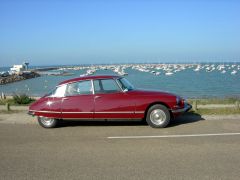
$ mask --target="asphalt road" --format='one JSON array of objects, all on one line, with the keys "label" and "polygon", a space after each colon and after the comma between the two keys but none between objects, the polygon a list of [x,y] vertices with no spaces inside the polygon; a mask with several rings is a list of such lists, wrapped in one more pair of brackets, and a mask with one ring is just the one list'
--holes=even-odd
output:
[{"label": "asphalt road", "polygon": [[[195,121],[179,119],[168,128],[164,129],[154,129],[142,124],[138,122],[75,122],[65,123],[62,127],[54,129],[46,129],[42,128],[36,124],[16,124],[0,123],[0,179],[107,179],[111,180],[116,179],[144,179],[212,179],[239,179],[240,175],[240,135],[205,136],[201,137],[166,137],[170,135],[209,134],[220,133],[240,133],[240,120],[233,119],[225,120],[203,120],[199,119]],[[167,136],[156,138],[120,139],[110,139],[107,137],[140,136],[161,136],[163,135]]]}]

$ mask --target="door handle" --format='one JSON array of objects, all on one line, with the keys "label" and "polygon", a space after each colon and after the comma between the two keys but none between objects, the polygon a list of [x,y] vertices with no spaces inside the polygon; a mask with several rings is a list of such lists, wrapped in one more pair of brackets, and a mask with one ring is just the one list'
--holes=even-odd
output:
[{"label": "door handle", "polygon": [[68,98],[62,98],[62,100],[68,100]]},{"label": "door handle", "polygon": [[101,96],[96,96],[93,98],[97,99],[102,97]]}]

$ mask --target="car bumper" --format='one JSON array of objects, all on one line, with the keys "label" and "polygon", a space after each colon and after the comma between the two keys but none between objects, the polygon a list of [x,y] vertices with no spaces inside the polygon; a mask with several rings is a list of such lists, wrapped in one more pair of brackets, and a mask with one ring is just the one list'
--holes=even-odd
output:
[{"label": "car bumper", "polygon": [[35,115],[34,111],[28,111],[28,113],[26,114],[33,116]]},{"label": "car bumper", "polygon": [[177,113],[183,113],[189,111],[192,107],[193,106],[187,103],[184,105],[184,108],[171,110],[173,114],[174,112],[174,114]]}]

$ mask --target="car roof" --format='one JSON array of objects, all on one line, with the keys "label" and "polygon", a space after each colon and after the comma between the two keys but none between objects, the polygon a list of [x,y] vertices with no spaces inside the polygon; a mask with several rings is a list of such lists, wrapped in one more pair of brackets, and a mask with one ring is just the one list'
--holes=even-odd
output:
[{"label": "car roof", "polygon": [[88,80],[101,79],[110,79],[119,78],[122,76],[112,75],[96,75],[94,76],[86,76],[70,79],[69,79],[59,83],[58,85],[61,85],[75,82],[84,80]]}]

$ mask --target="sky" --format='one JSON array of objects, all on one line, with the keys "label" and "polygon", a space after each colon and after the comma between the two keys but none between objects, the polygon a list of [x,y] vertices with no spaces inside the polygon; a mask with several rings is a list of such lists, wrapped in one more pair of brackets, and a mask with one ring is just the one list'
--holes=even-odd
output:
[{"label": "sky", "polygon": [[30,62],[30,65],[56,65],[85,64],[122,63],[179,62],[208,62],[222,61],[240,62],[240,0],[169,0],[121,0],[117,1],[105,0],[84,0],[86,1],[62,0],[0,0],[0,66],[10,66],[14,64],[20,64],[24,61]]}]

